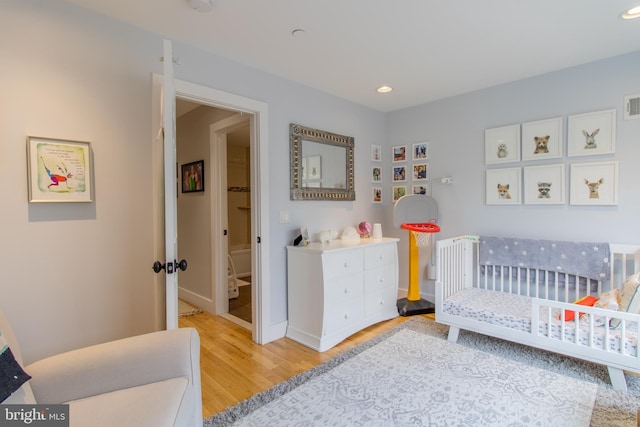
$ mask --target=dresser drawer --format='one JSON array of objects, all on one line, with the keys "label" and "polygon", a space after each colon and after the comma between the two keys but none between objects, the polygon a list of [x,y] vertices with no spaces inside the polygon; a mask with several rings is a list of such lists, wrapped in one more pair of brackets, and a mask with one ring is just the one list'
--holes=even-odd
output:
[{"label": "dresser drawer", "polygon": [[364,287],[363,280],[364,274],[361,272],[355,274],[345,275],[329,280],[325,283],[325,307],[329,308],[333,305],[347,299],[362,298]]},{"label": "dresser drawer", "polygon": [[365,315],[368,317],[377,313],[385,311],[397,312],[396,304],[397,302],[397,292],[395,287],[387,287],[387,288],[368,293],[365,297]]},{"label": "dresser drawer", "polygon": [[365,261],[365,269],[377,268],[383,265],[395,265],[397,256],[396,245],[394,244],[384,244],[365,248],[365,253],[364,257]]},{"label": "dresser drawer", "polygon": [[367,293],[391,286],[395,286],[398,280],[396,265],[388,265],[382,267],[366,270],[364,274],[364,287],[365,293]]},{"label": "dresser drawer", "polygon": [[359,299],[343,300],[330,307],[325,310],[325,326],[323,335],[327,335],[344,328],[346,328],[359,323],[364,319],[364,302],[362,298]]},{"label": "dresser drawer", "polygon": [[359,272],[363,270],[363,249],[357,249],[350,251],[338,251],[333,253],[323,254],[322,258],[323,262],[323,269],[325,280],[340,276]]}]

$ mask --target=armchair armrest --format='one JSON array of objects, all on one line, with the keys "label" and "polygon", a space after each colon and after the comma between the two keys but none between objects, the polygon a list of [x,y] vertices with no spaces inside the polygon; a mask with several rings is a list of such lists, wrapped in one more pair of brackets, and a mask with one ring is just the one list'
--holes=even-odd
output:
[{"label": "armchair armrest", "polygon": [[173,330],[161,331],[114,341],[80,349],[49,357],[25,367],[25,371],[32,376],[30,383],[37,403],[60,403],[177,377],[184,377],[188,379],[193,392],[197,392],[197,398],[201,400],[200,379],[200,348],[199,335],[194,328],[183,328]]}]

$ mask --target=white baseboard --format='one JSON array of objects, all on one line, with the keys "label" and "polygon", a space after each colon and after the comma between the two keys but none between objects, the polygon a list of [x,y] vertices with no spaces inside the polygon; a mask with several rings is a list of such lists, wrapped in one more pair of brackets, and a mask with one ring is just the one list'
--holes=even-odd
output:
[{"label": "white baseboard", "polygon": [[186,289],[178,287],[178,298],[202,309],[203,310],[213,314],[215,314],[215,305],[213,300],[204,297],[200,295]]}]

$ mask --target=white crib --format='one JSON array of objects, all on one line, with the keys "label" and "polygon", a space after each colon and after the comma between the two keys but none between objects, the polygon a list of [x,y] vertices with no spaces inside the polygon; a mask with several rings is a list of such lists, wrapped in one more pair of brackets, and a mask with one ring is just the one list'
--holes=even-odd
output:
[{"label": "white crib", "polygon": [[[489,270],[479,262],[479,236],[469,235],[437,241],[436,259],[436,321],[450,326],[448,341],[457,342],[460,328],[582,359],[607,366],[612,385],[616,390],[627,390],[624,370],[640,374],[640,352],[638,348],[638,330],[640,326],[640,315],[598,308],[580,306],[570,303],[586,295],[597,295],[612,288],[620,288],[628,276],[640,270],[640,245],[627,245],[609,244],[611,255],[610,280],[598,281],[572,276],[574,284],[566,286],[557,273],[547,278],[548,272],[537,270],[525,274],[495,266]],[[565,321],[566,310],[574,311],[576,320]],[[618,327],[609,326],[619,322]]]}]

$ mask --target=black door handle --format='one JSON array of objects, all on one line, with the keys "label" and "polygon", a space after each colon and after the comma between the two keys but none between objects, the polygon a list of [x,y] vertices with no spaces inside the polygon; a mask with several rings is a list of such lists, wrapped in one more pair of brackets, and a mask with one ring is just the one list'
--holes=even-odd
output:
[{"label": "black door handle", "polygon": [[176,270],[180,270],[184,271],[187,269],[188,265],[187,261],[183,258],[179,263],[176,259],[173,263],[169,262],[168,264],[163,264],[159,261],[155,261],[152,268],[155,273],[159,273],[162,270],[166,270],[167,274],[172,274],[174,271],[174,264]]}]

